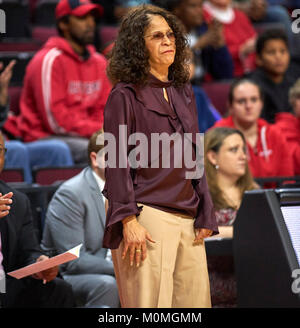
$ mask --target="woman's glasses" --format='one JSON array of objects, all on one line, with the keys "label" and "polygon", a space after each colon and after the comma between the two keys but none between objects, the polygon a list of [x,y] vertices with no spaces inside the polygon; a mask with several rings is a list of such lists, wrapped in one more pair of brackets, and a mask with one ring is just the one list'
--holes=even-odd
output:
[{"label": "woman's glasses", "polygon": [[152,34],[144,36],[147,37],[151,37],[152,40],[157,41],[161,41],[163,40],[165,36],[170,40],[168,41],[174,42],[175,40],[175,35],[173,31],[170,31],[165,34],[162,32],[156,32]]}]

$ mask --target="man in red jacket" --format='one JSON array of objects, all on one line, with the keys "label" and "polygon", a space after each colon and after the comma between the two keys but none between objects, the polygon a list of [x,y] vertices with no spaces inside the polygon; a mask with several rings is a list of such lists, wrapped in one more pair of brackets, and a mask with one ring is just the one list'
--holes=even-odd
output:
[{"label": "man in red jacket", "polygon": [[102,14],[102,7],[92,3],[88,0],[61,0],[57,5],[55,13],[57,21],[57,28],[60,36],[50,38],[40,51],[36,54],[27,67],[20,104],[20,115],[17,120],[17,125],[25,142],[33,141],[39,139],[53,137],[63,140],[69,145],[75,163],[87,163],[86,151],[89,138],[94,132],[102,128],[104,108],[111,86],[106,75],[106,60],[101,54],[97,53],[92,45],[95,31],[95,14]]},{"label": "man in red jacket", "polygon": [[229,112],[231,115],[215,123],[214,127],[230,127],[239,129],[244,135],[246,139],[249,158],[249,165],[252,175],[256,178],[263,177],[294,176],[293,158],[286,140],[281,131],[276,125],[267,123],[264,119],[259,118],[263,107],[262,93],[258,85],[253,81],[246,79],[240,79],[233,83],[230,89],[229,98]]}]

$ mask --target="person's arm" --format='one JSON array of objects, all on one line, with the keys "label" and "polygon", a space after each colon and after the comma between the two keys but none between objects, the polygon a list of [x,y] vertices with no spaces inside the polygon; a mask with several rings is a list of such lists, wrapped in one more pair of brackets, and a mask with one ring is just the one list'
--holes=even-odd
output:
[{"label": "person's arm", "polygon": [[86,249],[85,232],[85,222],[86,208],[87,204],[85,204],[80,200],[80,196],[76,193],[69,189],[62,187],[57,192],[49,205],[46,217],[46,221],[47,229],[49,229],[54,246],[56,250],[59,254],[67,251],[77,245],[83,244],[80,251],[80,258],[62,265],[68,274],[80,274],[89,273],[114,275],[114,271],[112,262],[108,261],[101,257],[93,254]]},{"label": "person's arm", "polygon": [[17,61],[13,60],[3,69],[3,64],[4,63],[0,62],[0,70],[4,69],[3,70],[0,75],[0,129],[3,126],[7,118],[8,113],[9,109],[8,90],[9,85],[13,72],[13,68]]},{"label": "person's arm", "polygon": [[[145,260],[147,251],[146,246],[146,240],[154,242],[148,232],[137,222],[136,217],[141,210],[137,207],[131,173],[134,174],[131,170],[127,159],[130,149],[126,143],[127,137],[133,132],[134,116],[131,102],[128,95],[124,90],[115,89],[111,93],[104,111],[104,127],[105,135],[110,136],[115,140],[115,144],[111,142],[110,147],[108,142],[109,151],[115,152],[116,162],[112,163],[109,162],[105,169],[105,178],[106,180],[103,192],[104,196],[108,199],[108,205],[106,230],[115,225],[118,230],[123,233],[124,245],[122,256],[124,259],[129,250],[130,262],[133,266],[133,259],[136,254],[136,262],[138,266],[141,260]],[[135,249],[139,249],[142,251],[135,253]],[[122,158],[118,157],[120,153]],[[116,236],[111,237],[116,239]]]}]

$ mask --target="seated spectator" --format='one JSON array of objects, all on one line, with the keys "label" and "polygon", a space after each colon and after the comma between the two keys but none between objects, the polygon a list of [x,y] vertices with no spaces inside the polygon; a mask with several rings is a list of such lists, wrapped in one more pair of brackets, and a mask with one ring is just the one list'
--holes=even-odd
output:
[{"label": "seated spectator", "polygon": [[233,4],[235,8],[242,10],[248,17],[252,22],[257,24],[264,23],[280,23],[285,30],[288,36],[290,42],[290,46],[292,46],[293,34],[291,27],[291,18],[289,14],[287,9],[283,6],[278,4],[269,4],[269,1],[265,0],[234,0]]},{"label": "seated spectator", "polygon": [[293,113],[278,113],[276,116],[276,125],[280,128],[288,143],[290,152],[293,154],[295,175],[300,175],[300,80],[299,78],[289,91],[289,101],[293,109]]},{"label": "seated spectator", "polygon": [[82,243],[80,255],[78,259],[61,266],[61,273],[64,279],[71,284],[77,301],[77,305],[88,307],[119,307],[119,302],[118,291],[114,274],[114,270],[112,261],[106,259],[107,249],[102,248],[102,244],[105,222],[105,205],[101,192],[104,186],[104,165],[100,163],[105,159],[97,153],[104,147],[97,145],[97,139],[102,132],[96,132],[90,139],[87,152],[89,161],[89,166],[76,176],[62,184],[53,197],[48,207],[43,235],[42,244],[42,249],[52,250],[54,249],[60,253]]},{"label": "seated spectator", "polygon": [[[0,252],[0,277],[2,270],[6,273],[16,270],[24,266],[37,262],[46,260],[48,257],[44,255],[39,246],[37,236],[34,230],[29,201],[25,194],[11,188],[4,182],[0,181]],[[30,307],[34,308],[55,307],[72,307],[75,305],[74,298],[71,286],[61,279],[56,278],[58,271],[58,267],[54,267],[38,273],[31,277],[26,277],[19,280],[6,275],[4,284],[6,293],[1,295],[2,290],[0,290],[0,302],[2,307]],[[4,155],[5,143],[2,134],[0,134],[0,173],[4,166]]]},{"label": "seated spectator", "polygon": [[[7,150],[6,155],[5,168],[22,168],[24,173],[24,179],[28,184],[32,183],[32,168],[36,167],[59,166],[70,166],[74,164],[71,153],[67,144],[62,141],[56,140],[43,140],[27,143],[16,140],[6,141],[6,148]],[[9,107],[8,87],[13,73],[13,66],[15,65],[15,61],[11,61],[0,74],[0,128],[2,128],[7,118]],[[0,62],[0,71],[4,65]]]},{"label": "seated spectator", "polygon": [[[255,183],[248,168],[246,149],[246,141],[243,135],[238,129],[224,128],[214,128],[208,131],[205,135],[205,166],[207,181],[214,205],[215,211],[220,233],[217,237],[233,237],[233,225],[236,215],[241,203],[244,191],[258,188]],[[212,307],[236,307],[236,282],[234,274],[233,256],[208,256],[208,267],[211,289]]]},{"label": "seated spectator", "polygon": [[231,56],[225,43],[221,24],[215,20],[209,24],[204,22],[202,8],[203,0],[169,0],[167,1],[153,1],[157,4],[172,12],[174,14],[181,20],[187,32],[188,39],[193,55],[195,68],[192,84],[199,84],[204,80],[212,80],[231,79],[233,76],[233,64]]},{"label": "seated spectator", "polygon": [[214,19],[216,19],[222,23],[225,41],[233,60],[234,66],[234,76],[242,76],[244,73],[252,71],[255,67],[255,51],[256,33],[248,17],[241,11],[232,7],[232,0],[209,0],[204,2],[203,6],[205,21],[210,22]]},{"label": "seated spectator", "polygon": [[257,64],[258,68],[247,76],[261,85],[264,95],[264,106],[262,114],[262,117],[271,123],[274,123],[276,114],[282,112],[291,112],[292,110],[288,97],[289,90],[295,82],[299,76],[299,68],[290,63],[290,56],[287,37],[283,31],[279,29],[269,29],[260,35],[257,40],[256,46]]},{"label": "seated spectator", "polygon": [[56,7],[57,30],[60,36],[50,38],[41,50],[37,52],[27,67],[20,103],[20,115],[16,118],[18,130],[14,134],[19,134],[25,142],[47,139],[63,140],[69,145],[75,163],[86,163],[86,151],[88,140],[93,133],[101,128],[103,123],[103,111],[111,86],[106,75],[106,59],[96,51],[91,44],[94,38],[95,22],[94,15],[102,13],[102,7],[91,3],[87,0],[75,3],[70,0],[60,0]]},{"label": "seated spectator", "polygon": [[254,82],[247,79],[241,79],[232,83],[229,93],[229,110],[230,116],[222,119],[215,124],[214,127],[229,127],[238,129],[243,133],[247,142],[247,146],[249,158],[249,166],[252,174],[255,178],[264,177],[289,176],[293,176],[294,172],[292,155],[286,140],[277,126],[268,123],[264,120],[259,118],[263,107],[263,98],[261,88]]}]

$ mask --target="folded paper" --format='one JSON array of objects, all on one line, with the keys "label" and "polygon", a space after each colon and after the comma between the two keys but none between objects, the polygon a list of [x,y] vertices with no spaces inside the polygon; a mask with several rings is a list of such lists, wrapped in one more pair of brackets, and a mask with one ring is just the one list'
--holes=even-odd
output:
[{"label": "folded paper", "polygon": [[59,255],[55,256],[43,261],[37,262],[33,264],[29,265],[17,270],[6,273],[9,275],[17,279],[20,279],[48,269],[59,265],[73,260],[78,258],[79,256],[80,249],[82,245],[82,244],[79,245]]}]

